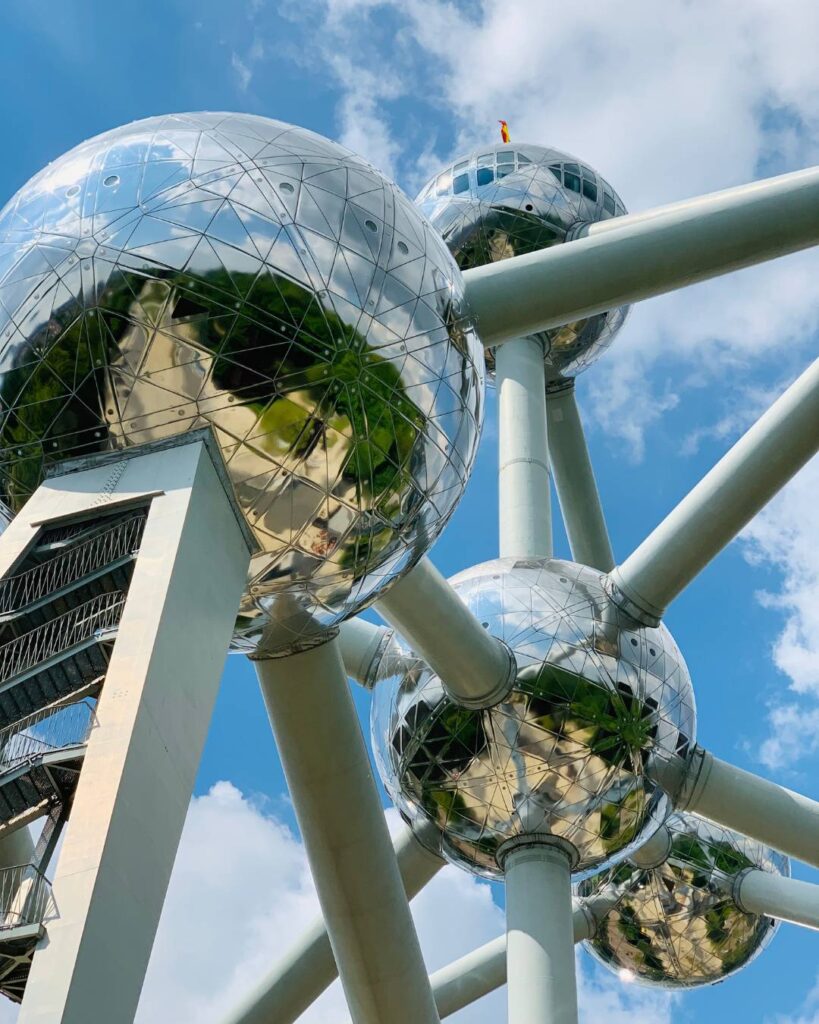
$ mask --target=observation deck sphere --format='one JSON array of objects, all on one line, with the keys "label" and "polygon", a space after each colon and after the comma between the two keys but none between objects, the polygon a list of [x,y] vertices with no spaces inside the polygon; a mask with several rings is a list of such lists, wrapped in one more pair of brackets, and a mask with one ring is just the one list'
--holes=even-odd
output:
[{"label": "observation deck sphere", "polygon": [[[626,214],[625,205],[611,186],[594,170],[560,150],[534,145],[501,144],[482,148],[464,156],[434,176],[421,191],[415,201],[443,237],[462,270],[561,244],[578,226]],[[549,381],[573,376],[585,369],[606,349],[625,320],[627,306],[599,314],[534,335],[543,344]],[[494,354],[486,351],[488,369],[494,370]]]},{"label": "observation deck sphere", "polygon": [[501,877],[496,852],[512,836],[548,832],[572,844],[577,852],[576,876],[581,877],[621,859],[653,832],[669,811],[667,797],[644,775],[645,762],[653,754],[684,753],[695,736],[695,709],[690,679],[682,655],[665,627],[640,628],[608,601],[598,570],[559,560],[517,560],[509,558],[483,563],[450,580],[463,601],[489,632],[509,645],[517,660],[518,676],[510,694],[494,707],[477,711],[458,706],[445,694],[440,678],[394,639],[378,665],[372,712],[372,737],[379,772],[393,801],[411,823],[434,822],[434,851],[479,875]]},{"label": "observation deck sphere", "polygon": [[261,548],[253,558],[234,643],[251,649],[267,624],[266,644],[285,651],[309,645],[320,630],[363,607],[426,551],[452,512],[469,477],[482,421],[484,354],[463,306],[463,280],[445,245],[408,198],[363,159],[312,132],[259,116],[219,112],[156,116],[107,132],[80,145],[39,172],[0,212],[0,500],[15,514],[42,480],[46,465],[72,457],[120,449],[210,426],[220,447],[239,505]]},{"label": "observation deck sphere", "polygon": [[615,907],[608,912],[593,939],[585,943],[596,959],[615,972],[640,983],[668,988],[691,988],[716,983],[744,967],[769,944],[779,924],[775,919],[742,911],[732,895],[738,875],[749,868],[790,875],[788,858],[758,842],[688,813],[674,813],[666,822],[673,842],[666,863],[651,869],[642,869],[624,863],[581,883],[578,894],[588,897],[614,885],[623,892]]}]

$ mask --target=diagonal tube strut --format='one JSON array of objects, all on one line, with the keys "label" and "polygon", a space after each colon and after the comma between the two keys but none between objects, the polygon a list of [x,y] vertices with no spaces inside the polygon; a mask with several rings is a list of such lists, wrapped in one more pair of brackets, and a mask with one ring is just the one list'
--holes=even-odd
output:
[{"label": "diagonal tube strut", "polygon": [[[546,395],[547,403],[549,448],[555,485],[574,561],[607,572],[614,568],[615,562],[575,397],[574,380],[549,388]],[[507,346],[499,348],[500,354]]]},{"label": "diagonal tube strut", "polygon": [[481,339],[487,348],[809,247],[819,243],[819,168],[811,168],[640,214],[613,219],[588,231],[588,237],[464,271],[466,300],[476,318]]},{"label": "diagonal tube strut", "polygon": [[676,759],[649,765],[648,773],[669,794],[676,809],[693,812],[720,825],[748,836],[815,867],[819,867],[819,803],[719,759],[696,745],[686,760]]},{"label": "diagonal tube strut", "polygon": [[[245,1000],[223,1019],[222,1024],[293,1024],[339,975],[324,920],[320,915],[269,974],[263,978]],[[443,861],[424,848],[409,828],[404,828],[393,842],[397,860],[407,898],[412,899],[444,865]]]},{"label": "diagonal tube strut", "polygon": [[284,658],[265,658],[257,654],[254,660],[325,919],[330,940],[354,1024],[437,1024],[438,1019],[420,948],[341,659],[337,641],[330,640],[319,647]]},{"label": "diagonal tube strut", "polygon": [[669,603],[819,449],[819,359],[815,360],[621,565],[609,575],[612,599],[642,623],[656,626]]},{"label": "diagonal tube strut", "polygon": [[516,667],[513,655],[504,643],[488,634],[446,580],[427,558],[422,558],[410,572],[396,583],[376,603],[376,609],[405,639],[413,650],[439,675],[450,697],[464,706],[479,708],[494,704],[505,696],[514,681]]}]

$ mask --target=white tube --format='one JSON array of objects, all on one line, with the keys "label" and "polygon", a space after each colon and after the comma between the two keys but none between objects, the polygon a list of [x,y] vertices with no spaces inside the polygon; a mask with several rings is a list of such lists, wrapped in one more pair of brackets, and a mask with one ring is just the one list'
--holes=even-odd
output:
[{"label": "white tube", "polygon": [[498,398],[499,442],[499,524],[500,556],[519,558],[552,558],[552,531],[546,408],[546,385],[543,345],[534,338],[519,338],[499,348],[496,354],[496,379]]},{"label": "white tube", "polygon": [[[574,561],[609,573],[615,563],[598,491],[575,398],[574,385],[572,380],[567,386],[547,392],[548,435],[552,470],[560,506]],[[502,346],[498,351],[498,359],[508,346]]]},{"label": "white tube", "polygon": [[[324,920],[319,916],[276,966],[224,1020],[222,1024],[293,1024],[339,975]],[[404,828],[393,843],[407,898],[412,899],[443,866],[444,862],[423,848],[409,828]]]},{"label": "white tube", "polygon": [[688,778],[684,797],[677,802],[680,810],[689,810],[728,828],[749,836],[806,863],[819,867],[819,803],[729,764],[698,748],[700,758],[693,761],[695,776]]},{"label": "white tube", "polygon": [[452,699],[467,707],[484,707],[495,703],[507,693],[514,679],[516,669],[514,659],[506,645],[486,632],[449,584],[428,559],[423,558],[413,570],[395,584],[376,604],[376,609],[406,640],[409,645],[440,677]]},{"label": "white tube", "polygon": [[670,853],[672,844],[672,837],[666,825],[661,825],[659,829],[640,847],[628,858],[629,862],[639,868],[650,869],[658,866],[664,863]]},{"label": "white tube", "polygon": [[465,271],[466,297],[477,322],[482,343],[488,348],[525,336],[815,245],[819,240],[819,168],[813,168],[722,192],[718,198],[705,197],[659,211],[610,220],[608,230],[597,230],[584,238]]},{"label": "white tube", "polygon": [[620,566],[610,574],[613,599],[641,621],[655,625],[669,603],[819,449],[819,362],[817,358]]},{"label": "white tube", "polygon": [[342,659],[348,676],[366,688],[371,689],[376,681],[373,672],[379,655],[390,638],[390,631],[357,617],[343,621],[339,628],[338,641]]},{"label": "white tube", "polygon": [[750,869],[739,877],[734,893],[737,904],[748,913],[763,915],[783,920],[819,931],[819,886],[765,871]]},{"label": "white tube", "polygon": [[508,1008],[508,1024],[577,1024],[578,1017],[574,951],[571,888],[571,865],[568,852],[557,846],[528,836],[507,842],[503,860],[506,888]]},{"label": "white tube", "polygon": [[284,658],[255,661],[257,671],[344,990],[354,1024],[437,1024],[438,1020],[422,956],[336,641]]},{"label": "white tube", "polygon": [[[507,983],[507,969],[506,935],[504,934],[435,972],[430,979],[433,993],[440,1016],[442,1020]],[[585,904],[574,908],[572,919],[574,944],[591,937],[595,929],[595,918],[594,907]],[[606,911],[610,906],[610,902],[600,908]]]}]

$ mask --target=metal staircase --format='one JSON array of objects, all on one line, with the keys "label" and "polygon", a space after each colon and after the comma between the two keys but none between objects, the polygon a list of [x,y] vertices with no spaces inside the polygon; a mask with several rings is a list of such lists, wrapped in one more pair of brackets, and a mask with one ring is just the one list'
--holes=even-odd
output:
[{"label": "metal staircase", "polygon": [[0,841],[40,817],[47,818],[31,864],[0,866],[0,992],[18,1003],[22,999],[34,951],[44,935],[48,920],[59,913],[46,874],[62,828],[69,817],[87,743],[96,721],[96,702],[103,685],[148,511],[144,507],[42,528],[11,573],[0,581]]}]

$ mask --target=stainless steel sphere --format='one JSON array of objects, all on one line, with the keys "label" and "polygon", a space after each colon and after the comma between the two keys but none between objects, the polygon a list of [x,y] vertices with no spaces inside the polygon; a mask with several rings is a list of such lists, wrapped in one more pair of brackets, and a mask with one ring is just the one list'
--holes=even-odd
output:
[{"label": "stainless steel sphere", "polygon": [[654,753],[684,752],[695,737],[695,708],[690,679],[683,658],[666,628],[639,628],[608,601],[597,570],[564,561],[502,559],[482,564],[458,575],[450,582],[477,618],[515,653],[519,676],[507,698],[487,710],[473,711],[454,704],[445,694],[439,677],[395,641],[383,654],[373,698],[372,735],[379,772],[394,802],[411,823],[434,822],[435,849],[453,862],[491,878],[501,875],[495,854],[506,839],[522,834],[550,833],[575,846],[579,877],[617,861],[648,836],[668,812],[667,798],[644,774],[645,761]]},{"label": "stainless steel sphere", "polygon": [[[440,232],[462,270],[561,244],[581,225],[624,214],[626,210],[619,196],[599,174],[573,157],[554,149],[532,145],[503,144],[474,151],[440,172],[426,184],[415,201]],[[626,318],[627,308],[620,308],[538,334],[544,348],[549,379],[572,377],[592,363],[608,346]],[[495,363],[490,350],[486,357],[490,371]]]},{"label": "stainless steel sphere", "polygon": [[463,310],[461,276],[444,243],[409,200],[369,164],[336,144],[303,129],[253,115],[199,113],[151,118],[113,130],[80,145],[33,177],[0,212],[0,498],[15,513],[41,481],[46,464],[74,456],[142,444],[210,425],[218,440],[239,504],[259,543],[237,627],[237,644],[251,647],[268,623],[267,644],[285,650],[305,646],[317,631],[362,607],[426,551],[455,507],[469,475],[482,421],[483,351]]},{"label": "stainless steel sphere", "polygon": [[772,918],[746,913],[737,904],[732,893],[739,875],[750,867],[789,876],[788,858],[756,841],[688,814],[675,813],[666,822],[671,836],[671,851],[662,866],[645,870],[624,863],[580,884],[579,895],[590,896],[613,890],[620,894],[615,905],[607,914],[594,938],[585,945],[601,963],[631,980],[667,988],[689,988],[716,983],[745,966],[768,945],[778,925]]}]

